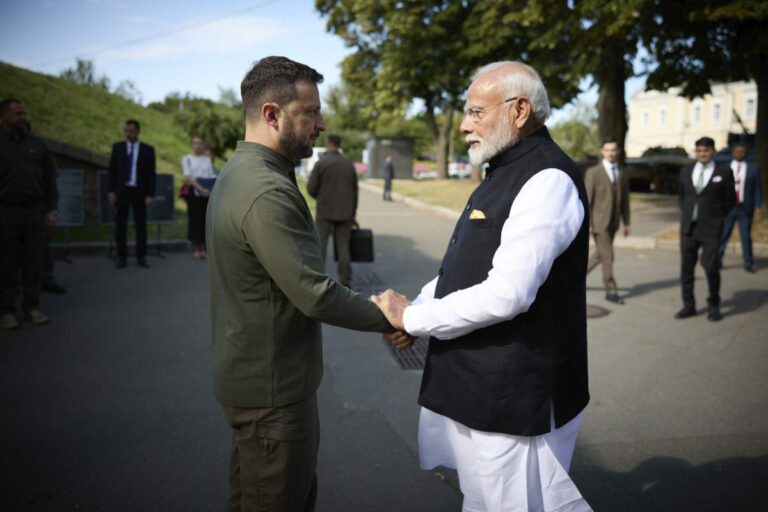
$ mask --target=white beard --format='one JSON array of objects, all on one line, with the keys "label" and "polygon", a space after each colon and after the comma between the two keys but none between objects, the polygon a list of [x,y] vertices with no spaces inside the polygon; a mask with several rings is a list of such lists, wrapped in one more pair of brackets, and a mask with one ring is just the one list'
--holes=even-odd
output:
[{"label": "white beard", "polygon": [[475,147],[470,147],[468,152],[471,165],[476,167],[480,167],[494,157],[509,148],[517,144],[519,141],[518,137],[512,133],[512,128],[505,116],[499,116],[493,132],[484,139],[476,137],[467,136],[465,140],[468,142],[478,141],[479,145]]}]

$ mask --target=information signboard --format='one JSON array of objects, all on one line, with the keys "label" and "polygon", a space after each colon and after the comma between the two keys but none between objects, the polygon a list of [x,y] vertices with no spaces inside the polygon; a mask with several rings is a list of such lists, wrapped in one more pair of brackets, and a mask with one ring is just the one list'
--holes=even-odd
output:
[{"label": "information signboard", "polygon": [[85,224],[84,207],[83,171],[75,169],[58,169],[57,185],[59,194],[57,209],[58,213],[56,227],[79,227]]}]

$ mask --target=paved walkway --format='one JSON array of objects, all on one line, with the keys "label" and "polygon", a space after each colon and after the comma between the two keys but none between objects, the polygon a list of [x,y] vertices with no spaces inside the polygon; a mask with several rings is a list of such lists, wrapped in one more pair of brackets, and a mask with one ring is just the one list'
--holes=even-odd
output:
[{"label": "paved walkway", "polygon": [[[187,253],[173,253],[147,270],[132,265],[119,272],[102,256],[75,256],[73,264],[58,264],[57,277],[68,290],[67,296],[43,296],[43,309],[53,319],[51,325],[0,333],[0,463],[3,477],[0,510],[204,511],[225,509],[229,433],[211,391],[207,268]],[[768,342],[768,261],[759,258],[755,276],[742,271],[737,256],[728,256],[723,274],[723,321],[712,324],[703,315],[678,322],[671,317],[680,306],[677,252],[618,248],[616,274],[626,306],[604,303],[599,271],[588,276],[588,302],[608,309],[609,315],[589,321],[591,400],[580,434],[571,474],[596,511],[677,511],[768,510]],[[459,511],[461,499],[453,472],[443,471],[445,480],[418,468],[416,440],[420,371],[401,370],[380,337],[324,326],[325,376],[319,392],[322,437],[320,450],[318,511]],[[378,194],[361,192],[360,224],[375,231],[376,263],[354,266],[358,276],[375,275],[385,285],[413,296],[435,273],[455,221],[427,210],[381,201]],[[697,268],[696,297],[704,305],[705,283]]]}]

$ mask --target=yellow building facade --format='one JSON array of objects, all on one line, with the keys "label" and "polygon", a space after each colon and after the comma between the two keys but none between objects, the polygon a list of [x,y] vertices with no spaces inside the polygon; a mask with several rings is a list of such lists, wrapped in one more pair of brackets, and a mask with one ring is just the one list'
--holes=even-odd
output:
[{"label": "yellow building facade", "polygon": [[756,131],[757,109],[757,86],[753,81],[711,85],[712,93],[703,97],[692,100],[679,96],[680,88],[672,88],[665,92],[649,90],[641,90],[630,98],[628,109],[628,130],[625,147],[626,154],[630,157],[639,157],[647,149],[658,146],[669,147],[682,147],[693,157],[694,144],[696,140],[704,136],[712,137],[715,141],[717,151],[727,145],[728,133],[743,133],[742,123],[752,134]]}]

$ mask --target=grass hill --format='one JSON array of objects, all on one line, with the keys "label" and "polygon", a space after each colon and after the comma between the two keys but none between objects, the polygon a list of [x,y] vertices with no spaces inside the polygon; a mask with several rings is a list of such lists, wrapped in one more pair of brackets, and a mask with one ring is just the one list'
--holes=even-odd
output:
[{"label": "grass hill", "polygon": [[21,101],[25,108],[33,133],[81,147],[108,157],[114,142],[124,139],[123,128],[124,120],[132,118],[141,123],[141,140],[155,147],[158,172],[180,174],[180,162],[183,155],[189,152],[189,137],[175,122],[172,115],[149,109],[103,90],[55,77],[37,73],[0,62],[0,98],[12,97]]},{"label": "grass hill", "polygon": [[[40,135],[86,149],[109,157],[113,143],[124,139],[123,126],[126,119],[137,119],[141,125],[141,140],[155,147],[158,173],[175,173],[175,186],[178,191],[182,183],[180,162],[182,157],[190,151],[189,137],[171,114],[147,108],[101,89],[38,73],[0,62],[0,98],[14,98],[22,102],[34,134]],[[187,215],[184,201],[177,198],[175,206],[175,222],[162,227],[163,238],[186,238]],[[70,229],[69,241],[105,241],[108,235],[108,229],[102,225]],[[62,230],[57,230],[53,240],[59,242],[64,239]],[[223,166],[224,161],[216,161],[219,167]],[[129,232],[129,240],[134,238]]]}]

